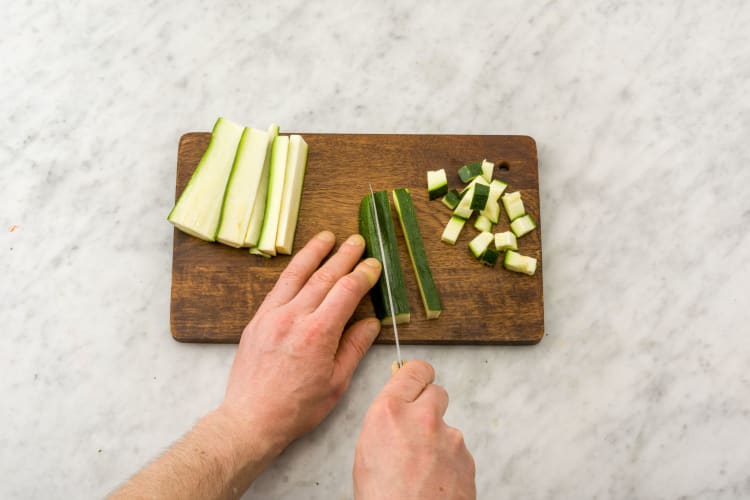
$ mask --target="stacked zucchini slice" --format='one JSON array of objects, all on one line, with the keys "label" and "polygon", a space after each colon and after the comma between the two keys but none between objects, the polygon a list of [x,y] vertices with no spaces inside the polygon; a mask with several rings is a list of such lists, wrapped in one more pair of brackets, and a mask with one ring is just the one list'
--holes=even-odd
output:
[{"label": "stacked zucchini slice", "polygon": [[219,118],[214,126],[210,142],[193,175],[168,216],[168,220],[183,232],[207,241],[217,241],[236,248],[245,247],[253,254],[269,257],[279,254],[291,254],[297,223],[308,152],[307,144],[300,135],[280,136],[278,125],[271,125],[267,130],[245,127],[224,118]]}]

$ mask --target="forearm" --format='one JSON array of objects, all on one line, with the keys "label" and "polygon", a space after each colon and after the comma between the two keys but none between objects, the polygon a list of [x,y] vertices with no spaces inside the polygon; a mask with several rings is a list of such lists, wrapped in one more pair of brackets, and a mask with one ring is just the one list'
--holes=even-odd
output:
[{"label": "forearm", "polygon": [[239,498],[254,480],[283,448],[282,443],[275,443],[263,436],[260,428],[247,422],[238,422],[220,410],[216,410],[199,421],[192,430],[166,452],[131,479],[111,496],[112,499],[129,498],[190,499],[224,499]]}]

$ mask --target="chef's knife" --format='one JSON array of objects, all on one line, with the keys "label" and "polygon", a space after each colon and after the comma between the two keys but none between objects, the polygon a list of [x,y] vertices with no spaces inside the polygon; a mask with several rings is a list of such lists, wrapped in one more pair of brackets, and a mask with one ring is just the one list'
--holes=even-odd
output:
[{"label": "chef's knife", "polygon": [[394,363],[391,370],[394,374],[404,363],[401,356],[400,345],[394,305],[388,269],[388,265],[386,257],[376,204],[375,205],[374,192],[370,182],[369,187],[371,194],[371,204],[376,231],[382,262],[383,270],[382,274],[384,275],[392,323],[395,342],[397,359]]}]

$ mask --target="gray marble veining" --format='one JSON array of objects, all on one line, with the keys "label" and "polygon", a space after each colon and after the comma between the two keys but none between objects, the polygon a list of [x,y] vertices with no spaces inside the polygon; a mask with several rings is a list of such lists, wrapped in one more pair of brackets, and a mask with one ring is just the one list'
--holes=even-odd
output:
[{"label": "gray marble veining", "polygon": [[[174,440],[220,400],[234,347],[177,344],[168,334],[172,228],[164,219],[173,201],[176,142],[182,132],[208,129],[218,114],[260,126],[277,121],[287,130],[341,132],[518,133],[534,136],[539,146],[547,336],[535,347],[405,347],[405,357],[431,360],[452,399],[446,420],[462,429],[477,461],[479,498],[565,499],[570,498],[750,498],[750,349],[749,266],[750,187],[750,6],[745,2],[333,2],[112,2],[46,0],[8,3],[0,19],[0,401],[0,498],[100,498]],[[252,487],[247,498],[350,498],[353,449],[364,412],[388,375],[392,348],[376,347],[368,354],[343,401],[323,426],[291,447]]]}]

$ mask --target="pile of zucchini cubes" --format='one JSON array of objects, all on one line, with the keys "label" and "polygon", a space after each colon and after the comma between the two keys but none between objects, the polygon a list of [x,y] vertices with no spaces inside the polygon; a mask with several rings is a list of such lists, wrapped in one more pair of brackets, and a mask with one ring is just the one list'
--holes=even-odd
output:
[{"label": "pile of zucchini cubes", "polygon": [[[442,203],[452,211],[452,215],[443,232],[441,240],[450,245],[455,244],[464,226],[475,213],[474,227],[480,232],[471,240],[468,246],[473,256],[486,266],[494,267],[503,252],[503,265],[507,270],[532,275],[536,272],[537,259],[518,253],[518,239],[536,229],[536,223],[526,211],[519,191],[506,193],[507,184],[498,179],[493,179],[494,164],[486,160],[465,164],[458,169],[458,175],[465,185],[462,190],[449,189],[445,169],[441,169],[427,172],[427,181],[430,200],[441,199]],[[493,233],[493,225],[498,224],[500,219],[500,200],[510,222],[510,231]]]}]

